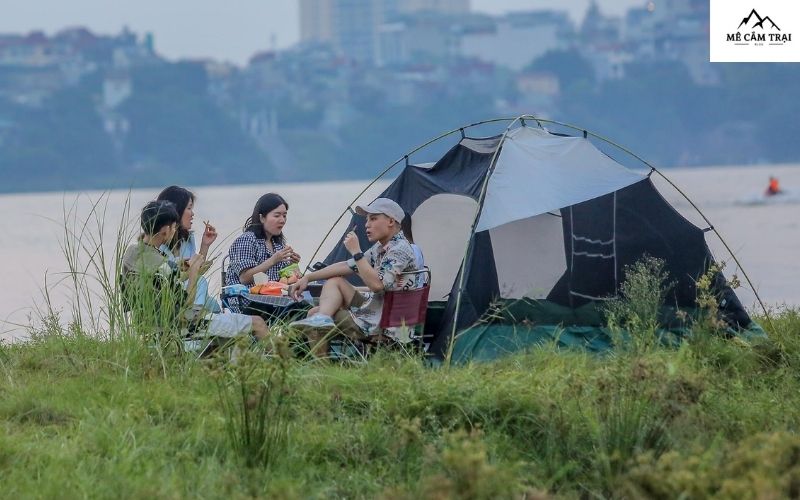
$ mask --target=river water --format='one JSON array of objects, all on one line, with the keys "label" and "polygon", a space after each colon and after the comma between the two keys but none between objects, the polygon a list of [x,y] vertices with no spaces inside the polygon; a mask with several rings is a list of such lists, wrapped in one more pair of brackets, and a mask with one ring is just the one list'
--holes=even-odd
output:
[{"label": "river water", "polygon": [[[0,196],[0,277],[0,339],[25,338],[27,326],[35,322],[48,303],[68,317],[75,295],[70,283],[66,253],[76,255],[81,268],[89,262],[86,251],[93,251],[101,245],[111,261],[120,226],[125,228],[123,240],[127,240],[136,234],[136,220],[140,206],[157,196],[156,188],[128,191],[46,193]],[[768,305],[800,305],[800,264],[798,260],[800,235],[800,164],[747,167],[716,167],[664,170],[665,174],[695,202],[724,238],[753,282],[754,288]],[[327,231],[368,182],[349,182],[277,184],[196,188],[195,225],[202,229],[202,220],[210,220],[221,233],[210,254],[217,255],[211,288],[218,287],[221,257],[236,236],[258,197],[268,191],[279,192],[289,203],[289,220],[285,231],[290,243],[303,258],[302,265],[306,265]],[[663,195],[686,217],[700,227],[707,227],[706,223],[680,194],[655,175],[654,179]],[[770,175],[777,176],[788,195],[769,203],[757,203]],[[706,239],[718,260],[729,261],[725,275],[741,274],[718,238],[709,232]],[[344,221],[332,234],[315,260],[325,256],[344,229]],[[358,199],[367,203],[386,187],[388,181],[380,181]],[[737,292],[745,305],[755,306],[755,294],[746,285]],[[423,248],[436,244],[435,236],[426,236],[430,241],[417,241]],[[98,273],[89,267],[88,289],[97,288],[91,277]],[[74,251],[68,243],[81,241],[84,248]]]}]

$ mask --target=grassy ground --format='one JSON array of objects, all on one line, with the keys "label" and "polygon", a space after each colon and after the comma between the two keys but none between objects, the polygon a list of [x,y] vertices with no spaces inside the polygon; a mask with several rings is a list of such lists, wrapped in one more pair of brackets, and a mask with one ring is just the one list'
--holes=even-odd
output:
[{"label": "grassy ground", "polygon": [[678,350],[651,346],[599,356],[541,348],[494,362],[447,368],[430,368],[411,356],[382,354],[361,365],[244,356],[237,365],[194,361],[157,352],[128,337],[100,341],[52,324],[28,344],[0,346],[0,482],[4,498],[282,497],[415,498],[679,497],[768,498],[800,496],[800,314],[784,309],[767,324],[769,339],[750,344],[698,332]]}]

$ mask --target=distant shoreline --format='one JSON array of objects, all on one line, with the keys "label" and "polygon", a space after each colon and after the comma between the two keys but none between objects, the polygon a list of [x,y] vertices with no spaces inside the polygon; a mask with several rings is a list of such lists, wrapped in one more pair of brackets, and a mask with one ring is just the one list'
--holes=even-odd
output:
[{"label": "distant shoreline", "polygon": [[[361,177],[350,178],[346,177],[338,179],[313,179],[288,181],[274,180],[265,180],[261,182],[245,183],[241,182],[223,183],[183,183],[177,179],[172,182],[149,183],[127,187],[121,186],[60,189],[53,189],[10,191],[4,191],[0,186],[0,197],[13,196],[20,196],[63,193],[65,194],[74,193],[98,194],[111,192],[130,191],[149,189],[159,189],[171,184],[184,185],[197,188],[220,187],[228,188],[249,187],[263,185],[298,186],[321,183],[352,183],[362,181],[366,184],[375,178]],[[796,162],[772,163],[692,166],[655,166],[661,171],[693,171],[717,169],[749,169],[762,168],[766,169],[791,168],[800,168],[800,160]],[[382,178],[388,180],[393,179],[403,170],[399,167],[394,175],[387,175]],[[632,170],[647,170],[645,168]]]}]

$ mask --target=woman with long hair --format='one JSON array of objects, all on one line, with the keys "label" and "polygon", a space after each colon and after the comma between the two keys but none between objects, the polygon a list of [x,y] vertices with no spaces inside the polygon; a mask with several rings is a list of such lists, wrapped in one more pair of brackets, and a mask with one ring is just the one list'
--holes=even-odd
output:
[{"label": "woman with long hair", "polygon": [[173,185],[166,188],[158,195],[157,201],[170,201],[175,205],[180,217],[178,229],[174,238],[168,245],[172,254],[179,258],[187,260],[197,253],[202,253],[207,259],[209,248],[217,238],[217,232],[213,225],[206,223],[201,240],[200,250],[198,250],[192,229],[194,214],[195,194],[183,187]]},{"label": "woman with long hair", "polygon": [[[178,227],[172,240],[162,245],[161,250],[166,255],[174,257],[174,260],[186,263],[195,255],[199,253],[208,264],[203,267],[207,270],[213,260],[208,260],[208,250],[217,238],[217,232],[214,226],[206,222],[201,240],[200,247],[198,251],[192,227],[194,215],[195,194],[183,187],[173,185],[162,190],[157,197],[157,201],[168,201],[174,204],[179,215]],[[199,307],[203,307],[211,312],[220,312],[221,308],[215,299],[208,296],[208,280],[201,275],[196,287],[194,304]]]},{"label": "woman with long hair", "polygon": [[[283,229],[286,224],[289,206],[283,197],[275,193],[267,193],[259,198],[254,207],[251,215],[245,222],[242,234],[234,240],[229,250],[229,263],[226,275],[226,285],[243,284],[249,286],[254,285],[254,276],[259,273],[263,273],[272,281],[279,281],[281,269],[300,261],[300,256],[287,244]],[[231,309],[238,313],[239,308],[235,304],[231,304]]]},{"label": "woman with long hair", "polygon": [[280,281],[280,270],[291,264],[299,262],[300,256],[287,244],[283,229],[286,223],[288,214],[288,204],[279,194],[267,193],[259,198],[254,207],[252,214],[245,222],[242,234],[234,240],[229,251],[229,263],[226,281],[226,286],[239,283],[252,286],[254,274],[265,273],[270,281]]}]

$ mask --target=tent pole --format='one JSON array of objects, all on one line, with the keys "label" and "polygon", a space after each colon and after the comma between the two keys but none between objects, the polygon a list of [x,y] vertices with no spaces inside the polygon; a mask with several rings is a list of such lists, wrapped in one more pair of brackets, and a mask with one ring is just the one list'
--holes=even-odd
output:
[{"label": "tent pole", "polygon": [[488,182],[495,168],[499,152],[502,147],[511,128],[513,125],[524,118],[521,116],[515,119],[508,125],[496,147],[494,152],[485,178],[482,186],[478,201],[478,207],[472,223],[470,234],[459,272],[459,278],[452,329],[444,362],[447,367],[451,366],[452,356],[456,338],[457,322],[463,290],[466,265],[467,259],[472,249],[476,227],[485,201],[486,193],[488,189]]},{"label": "tent pole", "polygon": [[[668,183],[692,206],[708,225],[723,245],[740,270],[755,296],[765,315],[771,329],[774,331],[774,326],[769,313],[758,292],[738,259],[728,244],[708,218],[694,202],[679,187],[657,168],[633,152],[617,143],[595,133],[588,132],[588,134],[615,147],[633,157],[658,174]],[[569,124],[551,120],[540,119],[541,122],[550,123],[566,127],[581,132],[586,135],[587,131]],[[529,118],[536,118],[530,115],[525,116]]]},{"label": "tent pole", "polygon": [[415,153],[440,140],[457,132],[461,132],[464,136],[464,130],[484,124],[515,120],[517,118],[509,117],[504,117],[480,121],[456,128],[442,134],[411,150],[386,167],[370,182],[356,196],[344,211],[339,216],[327,232],[317,247],[309,260],[309,264],[315,260],[319,252],[336,226],[349,211],[349,208],[370,188],[396,166],[403,161],[407,162],[409,157]]}]

